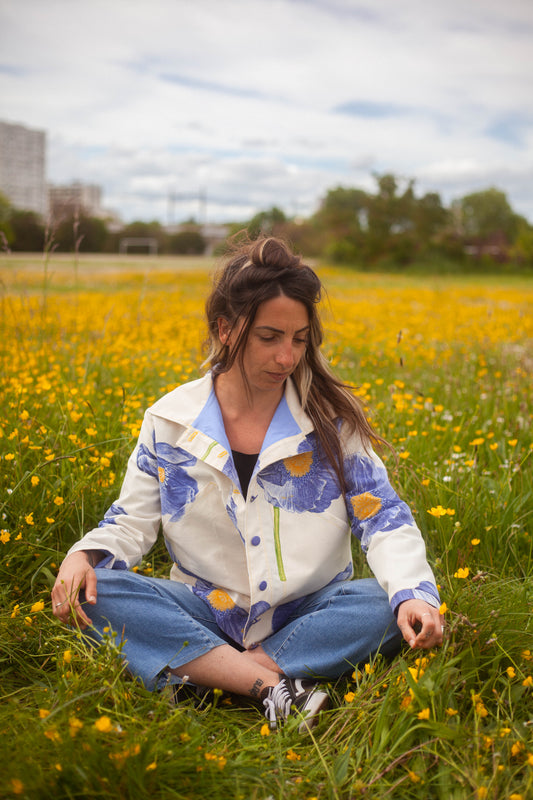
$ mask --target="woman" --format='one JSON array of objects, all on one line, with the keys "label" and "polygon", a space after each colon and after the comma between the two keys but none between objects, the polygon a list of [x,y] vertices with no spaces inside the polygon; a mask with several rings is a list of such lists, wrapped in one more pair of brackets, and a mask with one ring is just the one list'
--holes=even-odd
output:
[{"label": "woman", "polygon": [[[316,688],[316,677],[337,678],[374,652],[397,652],[402,634],[411,647],[431,647],[443,641],[438,592],[426,559],[423,541],[409,511],[390,486],[384,467],[371,448],[371,440],[383,442],[372,430],[357,399],[333,376],[320,350],[322,331],[317,309],[322,287],[316,274],[279,239],[265,238],[237,247],[218,276],[206,305],[210,344],[206,377],[179,387],[148,409],[117,503],[112,505],[97,529],[86,534],[66,555],[51,595],[57,618],[75,623],[99,637],[108,624],[122,636],[129,670],[151,690],[167,680],[217,688],[261,700],[273,728],[295,705],[309,728],[328,697]],[[171,580],[149,578],[129,571],[155,543],[161,526],[172,562]],[[352,580],[351,532],[359,539],[376,579]]]}]

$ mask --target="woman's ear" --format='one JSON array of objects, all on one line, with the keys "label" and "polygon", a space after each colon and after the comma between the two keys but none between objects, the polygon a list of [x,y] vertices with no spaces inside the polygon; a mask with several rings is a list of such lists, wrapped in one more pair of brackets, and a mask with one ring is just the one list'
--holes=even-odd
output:
[{"label": "woman's ear", "polygon": [[222,344],[226,344],[230,334],[231,327],[228,321],[222,317],[217,318],[218,331],[219,339]]}]

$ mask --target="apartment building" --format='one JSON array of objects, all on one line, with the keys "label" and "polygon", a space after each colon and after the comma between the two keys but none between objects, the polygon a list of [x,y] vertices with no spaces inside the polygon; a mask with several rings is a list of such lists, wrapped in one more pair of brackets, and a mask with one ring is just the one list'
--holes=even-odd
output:
[{"label": "apartment building", "polygon": [[28,128],[20,124],[13,124],[0,121],[0,190],[15,208],[33,211],[43,217],[48,213],[48,198],[46,180],[46,132]]}]

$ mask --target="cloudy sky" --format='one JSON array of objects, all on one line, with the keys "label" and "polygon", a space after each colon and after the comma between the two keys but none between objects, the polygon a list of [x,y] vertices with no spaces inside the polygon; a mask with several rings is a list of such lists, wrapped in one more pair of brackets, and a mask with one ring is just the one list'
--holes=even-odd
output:
[{"label": "cloudy sky", "polygon": [[254,212],[277,205],[291,215],[309,216],[329,188],[341,185],[374,190],[373,173],[391,172],[416,181],[416,192],[439,191],[445,202],[492,185],[505,191],[514,209],[533,221],[533,0],[95,0],[0,0],[0,119],[48,131],[48,179],[55,184],[79,180],[102,185],[105,206],[116,210],[126,221],[141,218],[172,222],[205,213],[210,222],[249,218]]}]

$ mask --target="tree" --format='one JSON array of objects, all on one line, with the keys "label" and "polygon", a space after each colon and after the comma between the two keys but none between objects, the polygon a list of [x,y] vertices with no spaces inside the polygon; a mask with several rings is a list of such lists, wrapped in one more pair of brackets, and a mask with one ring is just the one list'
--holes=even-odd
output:
[{"label": "tree", "polygon": [[409,179],[403,193],[399,194],[399,181],[392,173],[382,175],[374,174],[378,187],[378,192],[370,200],[368,214],[367,252],[370,259],[389,258],[400,263],[406,263],[412,260],[417,250],[417,240],[415,228],[416,210],[416,199],[414,193],[414,181]]},{"label": "tree", "polygon": [[195,255],[199,255],[204,253],[206,248],[206,241],[199,231],[190,229],[179,232],[169,237],[168,248],[170,253],[176,254]]},{"label": "tree", "polygon": [[512,247],[510,253],[512,260],[528,266],[533,266],[533,226],[523,217],[519,216],[517,219],[517,233]]},{"label": "tree", "polygon": [[414,218],[415,228],[419,241],[429,243],[436,238],[449,222],[450,216],[448,211],[442,204],[439,193],[427,193],[416,201],[415,213]]},{"label": "tree", "polygon": [[315,227],[322,236],[324,253],[335,261],[355,263],[362,260],[366,251],[365,243],[368,224],[368,215],[369,197],[366,192],[360,189],[339,186],[334,189],[329,190],[312,220]]},{"label": "tree", "polygon": [[0,192],[0,249],[4,248],[12,243],[13,239],[13,233],[10,222],[11,207],[8,198]]},{"label": "tree", "polygon": [[508,243],[512,242],[517,232],[517,216],[513,211],[504,192],[493,187],[464,196],[458,203],[459,221],[464,237],[485,240],[499,235],[504,237]]},{"label": "tree", "polygon": [[30,252],[39,252],[43,250],[44,244],[44,227],[39,217],[36,212],[12,209],[9,220],[13,234],[13,241],[12,248],[15,251]]},{"label": "tree", "polygon": [[268,210],[257,213],[249,222],[246,226],[249,234],[250,238],[255,239],[261,234],[273,235],[276,236],[280,228],[286,221],[286,216],[282,210],[275,206]]},{"label": "tree", "polygon": [[61,252],[72,252],[77,249],[81,252],[103,252],[108,234],[106,222],[99,218],[82,216],[78,217],[74,216],[62,220],[54,231],[54,239],[57,244],[57,250]]}]

